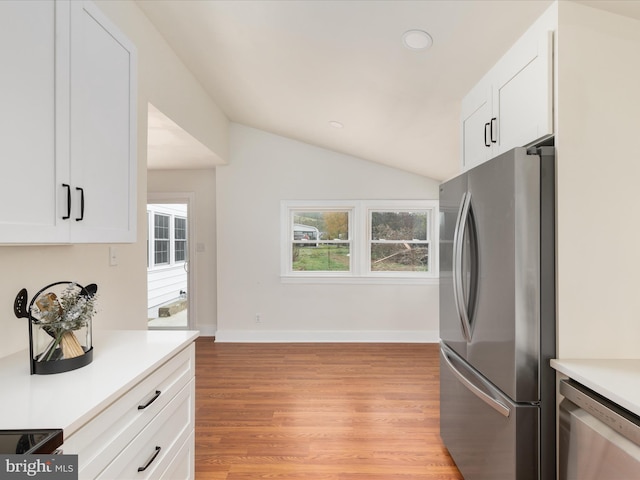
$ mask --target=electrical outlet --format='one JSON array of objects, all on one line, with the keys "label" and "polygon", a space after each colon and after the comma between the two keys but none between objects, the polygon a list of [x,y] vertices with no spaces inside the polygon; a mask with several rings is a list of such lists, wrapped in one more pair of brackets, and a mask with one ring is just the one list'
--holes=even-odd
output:
[{"label": "electrical outlet", "polygon": [[255,318],[255,322],[257,323],[261,323],[261,314],[256,314]]}]

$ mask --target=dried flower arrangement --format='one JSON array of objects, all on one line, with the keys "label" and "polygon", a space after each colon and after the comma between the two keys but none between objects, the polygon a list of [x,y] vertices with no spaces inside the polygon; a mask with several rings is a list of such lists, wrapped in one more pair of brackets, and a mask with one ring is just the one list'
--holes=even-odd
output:
[{"label": "dried flower arrangement", "polygon": [[97,297],[95,290],[82,287],[72,281],[64,290],[59,298],[52,292],[44,293],[39,296],[31,307],[31,314],[34,324],[39,325],[53,339],[47,347],[38,357],[37,361],[46,361],[55,360],[54,354],[62,352],[62,358],[67,359],[77,357],[86,353],[73,332],[88,325],[92,317],[96,313],[95,304]]}]

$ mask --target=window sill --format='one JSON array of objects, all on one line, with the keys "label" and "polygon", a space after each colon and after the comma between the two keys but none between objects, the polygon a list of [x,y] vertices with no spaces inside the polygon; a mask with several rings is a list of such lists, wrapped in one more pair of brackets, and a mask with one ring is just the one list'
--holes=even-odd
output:
[{"label": "window sill", "polygon": [[371,277],[341,276],[281,276],[281,283],[286,284],[345,284],[380,285],[384,284],[388,285],[439,285],[439,278],[431,277],[397,277],[387,276]]}]

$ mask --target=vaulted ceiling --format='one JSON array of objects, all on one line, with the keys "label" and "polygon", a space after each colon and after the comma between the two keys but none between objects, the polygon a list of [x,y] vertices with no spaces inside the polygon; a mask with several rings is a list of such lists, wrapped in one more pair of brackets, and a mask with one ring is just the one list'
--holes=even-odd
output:
[{"label": "vaulted ceiling", "polygon": [[[449,178],[459,170],[459,119],[461,98],[506,51],[533,21],[551,4],[551,0],[425,0],[421,1],[349,0],[257,0],[232,1],[220,0],[139,0],[138,4],[231,121],[437,179]],[[404,32],[411,29],[425,30],[433,37],[433,46],[424,52],[405,49],[401,39]],[[640,1],[580,1],[640,18]],[[343,129],[331,126],[331,121],[342,123]]]}]

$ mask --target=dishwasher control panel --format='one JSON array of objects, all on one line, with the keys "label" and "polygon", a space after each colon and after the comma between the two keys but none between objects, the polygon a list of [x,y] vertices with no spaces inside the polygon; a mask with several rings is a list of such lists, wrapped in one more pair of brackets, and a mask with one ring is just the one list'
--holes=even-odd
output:
[{"label": "dishwasher control panel", "polygon": [[588,413],[633,442],[640,446],[640,419],[636,416],[621,407],[573,380],[562,380],[560,383],[560,394]]},{"label": "dishwasher control panel", "polygon": [[564,398],[559,405],[558,462],[558,480],[626,480],[638,478],[640,470],[640,419],[625,409],[578,383],[572,380],[561,380],[559,389]]}]

